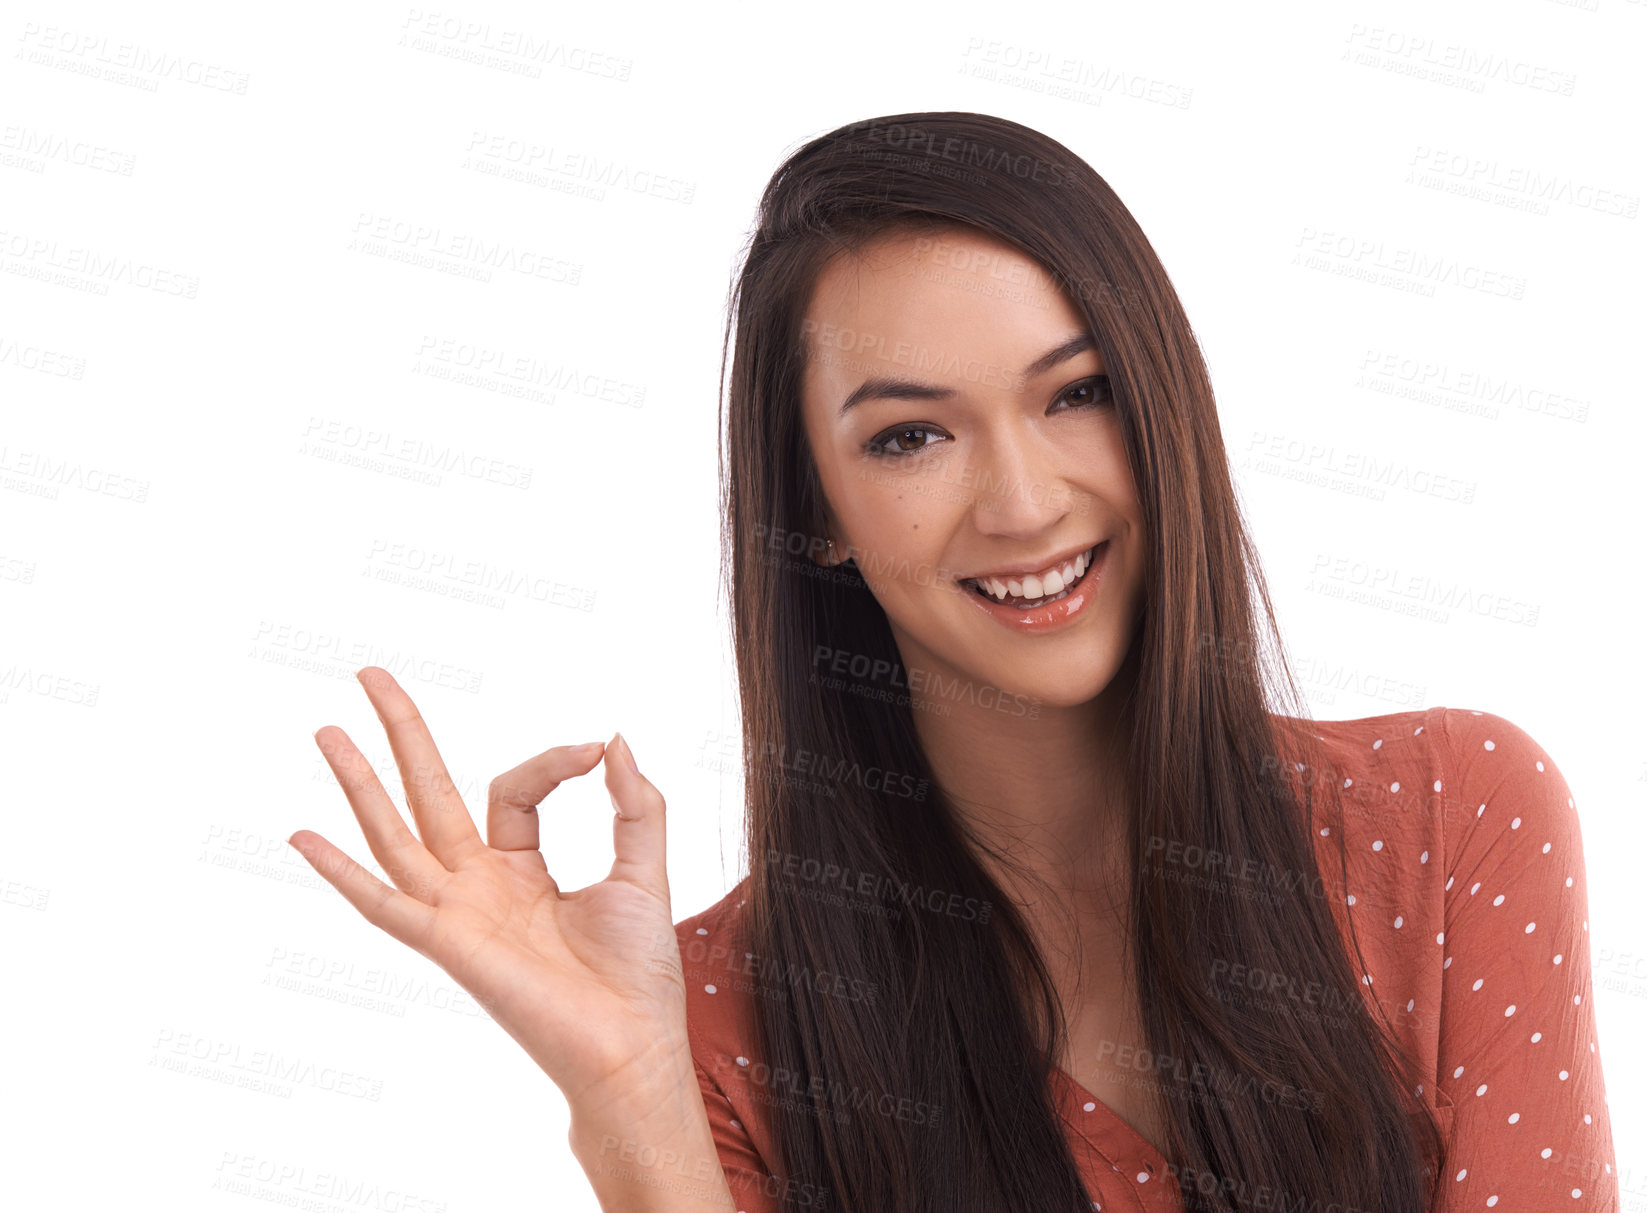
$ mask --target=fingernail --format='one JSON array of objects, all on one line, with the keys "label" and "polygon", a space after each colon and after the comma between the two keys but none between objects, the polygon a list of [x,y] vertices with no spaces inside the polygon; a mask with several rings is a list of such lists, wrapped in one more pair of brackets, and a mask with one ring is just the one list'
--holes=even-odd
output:
[{"label": "fingernail", "polygon": [[579,745],[573,748],[575,753],[586,755],[602,747],[605,743],[597,741]]},{"label": "fingernail", "polygon": [[639,775],[638,767],[626,740],[622,737],[621,733],[616,733],[615,738],[620,744],[624,758],[628,766],[632,773]]}]

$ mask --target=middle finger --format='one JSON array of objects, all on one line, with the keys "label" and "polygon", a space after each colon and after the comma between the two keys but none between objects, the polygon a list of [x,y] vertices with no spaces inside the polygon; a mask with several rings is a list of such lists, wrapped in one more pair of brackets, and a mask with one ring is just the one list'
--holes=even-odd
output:
[{"label": "middle finger", "polygon": [[387,735],[423,845],[448,868],[455,868],[457,857],[474,846],[484,845],[415,703],[388,672],[378,667],[365,667],[356,674],[375,709]]}]

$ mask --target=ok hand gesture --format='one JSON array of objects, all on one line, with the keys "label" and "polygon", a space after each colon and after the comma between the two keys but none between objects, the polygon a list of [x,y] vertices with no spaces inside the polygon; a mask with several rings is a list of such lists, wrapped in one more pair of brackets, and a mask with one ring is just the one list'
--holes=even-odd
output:
[{"label": "ok hand gesture", "polygon": [[[320,835],[306,829],[288,840],[368,921],[435,962],[468,992],[519,1042],[574,1106],[614,1100],[649,1089],[664,1075],[691,1075],[684,986],[665,869],[665,799],[639,771],[621,735],[606,743],[550,748],[495,779],[489,788],[486,840],[482,840],[413,701],[387,671],[368,666],[357,674],[388,736],[418,832],[414,836],[367,761],[340,728],[326,725],[314,737],[346,795],[370,849],[395,887],[384,884]],[[558,887],[539,848],[538,804],[564,780],[588,773],[606,755],[605,783],[614,804],[614,862],[605,880],[568,894]]]}]

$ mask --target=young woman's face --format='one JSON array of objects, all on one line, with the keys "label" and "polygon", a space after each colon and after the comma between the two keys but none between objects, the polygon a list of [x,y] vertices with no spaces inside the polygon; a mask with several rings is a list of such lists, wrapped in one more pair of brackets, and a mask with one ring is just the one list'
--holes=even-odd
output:
[{"label": "young woman's face", "polygon": [[[855,257],[837,255],[819,275],[803,328],[809,356],[802,389],[806,429],[827,503],[826,516],[837,560],[850,553],[888,617],[906,665],[1064,707],[1086,703],[1107,687],[1128,652],[1143,604],[1146,552],[1140,508],[1101,359],[1080,314],[1035,261],[973,228],[937,234],[884,236]],[[1022,570],[1072,569],[1071,558],[1092,554],[1097,560],[1068,587],[1055,590],[1067,577],[1027,579]],[[1013,597],[1006,603],[985,601],[969,579],[988,574]],[[1032,593],[1047,599],[1065,596],[1024,610],[1019,604]]]}]

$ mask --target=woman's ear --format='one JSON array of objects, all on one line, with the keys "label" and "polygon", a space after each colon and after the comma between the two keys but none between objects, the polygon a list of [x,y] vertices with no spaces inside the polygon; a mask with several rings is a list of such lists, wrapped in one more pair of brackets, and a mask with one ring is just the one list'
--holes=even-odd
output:
[{"label": "woman's ear", "polygon": [[813,528],[814,533],[808,545],[808,558],[819,567],[832,567],[843,562],[847,558],[844,545],[838,543],[827,532],[828,528]]},{"label": "woman's ear", "polygon": [[807,547],[808,559],[818,567],[832,567],[845,561],[848,557],[847,547],[840,535],[839,525],[826,503],[813,506],[808,528],[810,538]]}]

